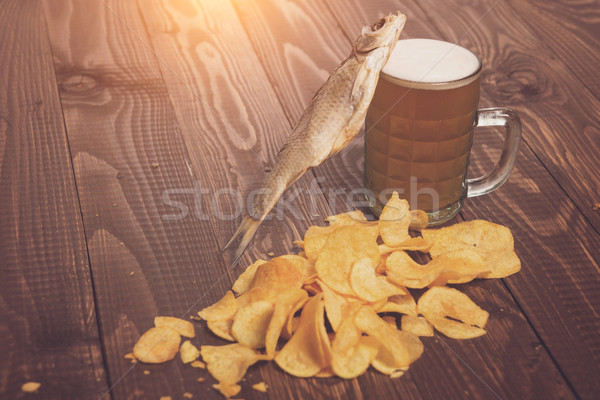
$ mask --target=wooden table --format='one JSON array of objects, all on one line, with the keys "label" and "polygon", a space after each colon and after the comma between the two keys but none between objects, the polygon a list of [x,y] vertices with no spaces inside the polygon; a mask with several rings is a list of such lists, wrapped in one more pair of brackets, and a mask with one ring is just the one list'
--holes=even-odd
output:
[{"label": "wooden table", "polygon": [[[403,36],[445,39],[471,49],[484,60],[481,106],[502,105],[518,110],[523,122],[523,140],[517,164],[508,182],[495,193],[468,201],[458,220],[483,218],[511,228],[523,271],[502,280],[477,280],[461,288],[491,314],[485,337],[460,342],[440,335],[424,339],[425,353],[402,378],[394,380],[371,370],[356,380],[292,378],[269,362],[250,367],[240,398],[503,399],[599,398],[600,385],[600,210],[600,84],[600,8],[597,1],[493,0],[470,1],[314,0],[5,0],[0,3],[0,351],[0,399],[157,399],[164,394],[180,400],[187,391],[195,398],[219,398],[206,371],[183,366],[179,359],[163,365],[132,365],[124,356],[157,315],[188,316],[220,298],[251,259],[298,250],[292,244],[312,224],[324,225],[324,216],[348,210],[346,203],[331,201],[330,193],[344,195],[361,186],[362,139],[300,179],[285,197],[300,195],[289,202],[298,212],[264,223],[240,264],[230,269],[232,254],[218,252],[237,226],[235,192],[246,197],[264,178],[280,145],[314,93],[348,52],[361,27],[390,11],[401,10],[409,17]],[[500,132],[478,133],[470,168],[474,174],[490,168],[499,154]],[[196,344],[224,344],[198,322]],[[37,394],[21,393],[21,385],[29,380],[42,383]],[[260,380],[270,385],[266,395],[249,388]],[[308,191],[316,179],[323,194]]]}]

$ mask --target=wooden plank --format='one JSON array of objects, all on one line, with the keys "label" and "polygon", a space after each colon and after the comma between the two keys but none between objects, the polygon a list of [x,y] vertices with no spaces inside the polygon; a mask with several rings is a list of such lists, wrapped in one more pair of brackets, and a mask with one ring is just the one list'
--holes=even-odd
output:
[{"label": "wooden plank", "polygon": [[[165,395],[183,399],[183,392],[198,392],[199,388],[196,378],[206,373],[183,365],[179,359],[163,365],[132,365],[124,358],[141,334],[152,326],[155,315],[170,315],[184,318],[218,299],[232,283],[226,265],[220,256],[210,222],[194,216],[194,177],[189,169],[189,156],[182,141],[174,112],[137,6],[134,2],[101,2],[48,0],[44,3],[60,90],[84,219],[112,394],[116,398],[156,398]],[[198,325],[197,333],[204,343],[215,342],[202,325]],[[189,215],[181,215],[186,206]]]},{"label": "wooden plank", "polygon": [[[525,312],[544,344],[572,383],[576,385],[579,395],[585,397],[598,390],[593,376],[598,374],[598,351],[597,318],[599,306],[598,251],[600,244],[597,234],[578,208],[543,166],[538,163],[539,156],[533,153],[528,146],[522,146],[515,170],[506,185],[493,194],[469,200],[462,214],[468,219],[481,218],[505,224],[512,229],[517,240],[517,250],[523,261],[522,273],[506,280],[508,287]],[[477,141],[471,163],[472,174],[477,175],[489,169],[498,158],[501,140],[498,134],[476,135]],[[490,106],[499,103],[483,89],[481,107]],[[432,18],[447,21],[452,14],[449,5],[446,13]],[[490,30],[487,20],[478,27],[481,36]],[[459,36],[465,29],[450,26],[446,29],[456,29],[453,37]],[[379,9],[366,6],[364,13],[376,14]],[[360,171],[356,171],[348,180],[359,181]],[[568,114],[564,118],[568,121],[578,118],[577,111],[573,117]],[[533,119],[532,113],[525,108],[521,113]],[[338,16],[343,16],[343,7],[338,7]],[[474,22],[483,12],[472,17]],[[436,37],[445,38],[441,31]],[[502,32],[499,27],[491,31]],[[334,9],[337,2],[331,2]],[[433,5],[424,9],[432,10]],[[497,50],[498,55],[504,51]],[[494,21],[495,15],[489,18]]]},{"label": "wooden plank", "polygon": [[531,1],[521,0],[510,0],[509,3],[518,15],[524,20],[531,31],[562,60],[574,76],[578,78],[584,89],[592,92],[596,98],[600,100],[600,77],[596,66],[600,63],[600,8],[597,0],[589,0],[576,2],[557,0],[551,2],[536,0]]},{"label": "wooden plank", "polygon": [[2,274],[0,285],[0,397],[4,399],[31,398],[21,390],[21,385],[29,381],[37,381],[42,385],[34,396],[38,399],[99,398],[108,388],[103,361],[84,234],[56,82],[42,9],[39,1],[17,1],[0,2],[0,57],[3,61],[0,67],[0,210],[0,270]]},{"label": "wooden plank", "polygon": [[[192,169],[200,172],[195,176],[200,185],[211,193],[227,190],[239,195],[244,205],[241,215],[246,214],[246,205],[253,190],[258,188],[272,165],[274,157],[291,129],[261,66],[230,4],[222,1],[187,2],[177,1],[156,1],[152,7],[141,7],[152,38],[152,43],[161,61],[161,67],[190,156]],[[326,202],[316,191],[317,187],[308,175],[301,178],[284,196],[285,204],[280,203],[271,215],[273,219],[262,224],[240,265],[247,264],[258,257],[265,258],[270,251],[276,254],[288,253],[292,248],[292,241],[299,239],[307,228],[329,214]],[[222,219],[213,213],[209,213],[219,245],[225,244],[234,231],[240,218]],[[235,210],[234,197],[223,196],[221,206],[229,215]],[[230,21],[226,24],[220,24],[216,21]]]},{"label": "wooden plank", "polygon": [[[463,398],[466,394],[478,398],[489,398],[497,395],[501,398],[571,396],[570,390],[546,351],[540,345],[531,345],[538,342],[510,295],[499,281],[486,281],[470,285],[464,290],[496,316],[487,336],[475,341],[448,341],[440,337],[437,345],[426,340],[426,353],[398,383],[389,381],[376,374],[368,374],[361,379],[363,392],[375,387],[379,388],[390,397],[401,397],[405,390],[410,389],[410,397],[437,398]],[[316,2],[283,2],[269,1],[257,3],[234,1],[235,5],[245,27],[264,63],[280,99],[286,108],[298,107],[295,98],[308,97],[308,93],[295,93],[297,85],[284,83],[294,81],[290,77],[294,71],[285,70],[290,63],[286,52],[287,48],[310,46],[303,53],[313,61],[304,61],[308,65],[327,65],[329,56],[335,49],[327,47],[329,43],[344,42],[351,34],[347,28],[345,35],[320,23],[309,26],[323,26],[319,32],[299,27],[294,32],[284,27],[294,25],[294,21],[310,20],[309,15],[317,15],[324,21],[336,20],[334,15],[344,21],[343,16],[360,8],[349,7],[345,2],[337,4],[340,9],[336,12],[335,4],[330,5],[335,12],[331,15]],[[342,176],[340,185],[346,185],[349,192],[360,180],[361,168],[351,162],[345,164],[344,155],[331,159],[336,175],[329,175],[328,169],[321,167],[316,169],[317,175],[329,178],[323,184],[324,188],[335,188],[332,177]],[[503,363],[512,365],[511,371],[530,371],[532,358],[536,360],[534,376],[546,376],[552,383],[552,389],[529,377],[529,373],[513,373],[497,367]],[[364,12],[381,15],[386,12],[374,7],[362,6]],[[420,15],[425,18],[418,7],[412,7],[412,15]],[[318,40],[328,35],[335,36],[339,39]],[[311,79],[318,83],[319,77],[315,74]],[[310,84],[301,85],[304,92]],[[327,69],[331,70],[336,65],[328,65]],[[432,375],[436,381],[432,385]]]}]

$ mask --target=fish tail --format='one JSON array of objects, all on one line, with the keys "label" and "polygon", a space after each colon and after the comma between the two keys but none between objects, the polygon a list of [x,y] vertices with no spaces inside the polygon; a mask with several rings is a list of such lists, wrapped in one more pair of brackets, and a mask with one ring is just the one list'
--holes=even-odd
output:
[{"label": "fish tail", "polygon": [[230,247],[237,239],[241,237],[241,239],[236,249],[234,256],[233,265],[237,262],[250,242],[254,236],[264,217],[264,216],[259,219],[254,219],[250,216],[246,216],[241,223],[226,245],[222,248],[222,252],[223,251]]}]

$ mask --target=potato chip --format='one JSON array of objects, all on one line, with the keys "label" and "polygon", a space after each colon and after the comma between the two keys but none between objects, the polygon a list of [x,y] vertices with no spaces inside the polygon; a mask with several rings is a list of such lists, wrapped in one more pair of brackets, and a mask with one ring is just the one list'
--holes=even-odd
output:
[{"label": "potato chip", "polygon": [[237,279],[234,283],[232,287],[233,291],[238,294],[242,294],[249,290],[253,279],[257,269],[259,265],[266,263],[267,261],[259,259],[247,267],[244,271]]},{"label": "potato chip", "polygon": [[231,291],[227,291],[225,295],[217,302],[212,305],[205,308],[197,313],[201,318],[208,321],[227,320],[231,319],[237,310],[238,306],[237,307],[235,296]]},{"label": "potato chip", "polygon": [[219,384],[213,384],[212,386],[227,398],[229,398],[238,394],[241,390],[241,386],[237,384],[230,384],[222,382],[217,383]]},{"label": "potato chip", "polygon": [[427,318],[429,316],[448,316],[455,319],[463,321],[465,323],[483,328],[487,321],[489,314],[472,301],[467,295],[454,288],[444,287],[435,287],[430,289],[421,296],[417,303],[417,308],[418,312]]},{"label": "potato chip", "polygon": [[409,332],[417,336],[433,336],[434,334],[433,329],[429,323],[424,317],[420,317],[411,315],[403,315],[401,319],[401,329],[404,331]]},{"label": "potato chip", "polygon": [[333,330],[336,331],[343,319],[342,312],[342,306],[347,302],[351,300],[347,296],[343,296],[330,288],[325,284],[321,281],[317,281],[321,288],[322,289],[324,305],[327,318]]},{"label": "potato chip", "polygon": [[331,224],[344,225],[355,225],[362,222],[366,222],[368,220],[360,210],[356,210],[350,212],[333,215],[326,218],[326,221]]},{"label": "potato chip", "polygon": [[448,337],[455,339],[470,339],[479,337],[487,333],[484,329],[474,326],[465,324],[461,322],[442,317],[430,317],[429,321],[435,328],[437,330]]},{"label": "potato chip", "polygon": [[260,287],[269,292],[274,296],[278,293],[284,292],[291,289],[297,288],[301,288],[303,281],[303,276],[301,271],[297,267],[294,262],[281,257],[278,257],[258,266],[250,287],[251,289]]},{"label": "potato chip", "polygon": [[285,371],[294,376],[301,377],[308,377],[316,375],[319,371],[330,364],[331,358],[330,342],[324,324],[324,305],[322,299],[322,294],[318,294],[310,299],[306,304],[302,312],[297,330],[292,337],[275,357],[276,363]]},{"label": "potato chip", "polygon": [[394,192],[382,211],[379,220],[379,228],[381,237],[384,243],[391,247],[395,247],[410,239],[410,235],[408,233],[408,229],[411,222],[411,215],[408,202],[403,199],[399,199],[398,192]]},{"label": "potato chip", "polygon": [[313,277],[317,275],[314,265],[314,263],[310,262],[307,258],[297,255],[284,255],[277,257],[288,261],[294,265],[300,272],[302,276],[303,282],[305,283]]},{"label": "potato chip", "polygon": [[454,284],[466,283],[484,274],[491,272],[484,260],[478,252],[469,248],[466,248],[451,252],[444,253],[433,259],[432,263],[438,263],[442,265],[443,269],[441,273],[429,286],[442,286],[447,283]]},{"label": "potato chip", "polygon": [[256,390],[257,391],[265,393],[266,392],[268,387],[265,382],[259,382],[253,385],[252,384],[252,389]]},{"label": "potato chip", "polygon": [[380,257],[376,241],[377,227],[355,229],[353,226],[342,226],[332,233],[323,248],[315,264],[315,268],[320,278],[327,286],[341,294],[356,295],[350,285],[349,277],[353,262],[364,257],[370,259],[372,265],[378,265]]},{"label": "potato chip", "polygon": [[376,356],[379,350],[380,344],[375,338],[367,336],[362,336],[360,330],[355,326],[353,318],[348,318],[343,321],[338,330],[332,343],[331,351],[332,355],[331,366],[336,375],[345,379],[352,379],[360,375],[366,371],[372,361]]},{"label": "potato chip", "polygon": [[[454,338],[477,337],[468,335],[476,334],[479,337],[483,333],[479,330],[472,329],[469,325],[474,325],[480,328],[484,327],[487,321],[489,314],[478,306],[465,294],[453,288],[436,286],[430,289],[421,296],[417,303],[417,309],[436,329],[450,337]],[[443,317],[449,317],[463,322],[447,323],[441,320],[448,320]],[[460,333],[460,326],[463,326],[464,332]],[[458,336],[455,332],[459,332]]]},{"label": "potato chip", "polygon": [[410,230],[419,231],[427,227],[429,220],[428,214],[422,210],[411,210],[411,220],[409,228]]},{"label": "potato chip", "polygon": [[473,220],[438,229],[427,229],[422,231],[423,238],[433,243],[430,253],[435,258],[443,254],[465,249],[476,250],[484,260],[491,272],[483,273],[478,277],[485,278],[502,278],[518,272],[521,267],[520,261],[514,250],[514,239],[509,229],[504,226],[481,220]]},{"label": "potato chip", "polygon": [[354,318],[354,322],[357,328],[368,335],[373,337],[380,343],[381,347],[375,360],[375,364],[383,364],[395,370],[408,368],[410,364],[420,357],[423,351],[423,345],[417,336],[410,333],[399,330],[384,321],[368,306],[363,306],[357,313]]},{"label": "potato chip", "polygon": [[293,334],[297,329],[300,320],[300,316],[290,315],[290,316],[287,321],[283,328],[281,333],[280,336],[285,339],[288,340],[293,336]]},{"label": "potato chip", "polygon": [[144,333],[133,347],[133,353],[138,360],[145,363],[162,363],[173,359],[177,354],[181,340],[180,334],[170,326],[158,326],[150,329]]},{"label": "potato chip", "polygon": [[485,273],[478,275],[479,278],[492,279],[503,278],[516,273],[520,271],[521,267],[521,262],[514,250],[502,250],[497,251],[491,251],[486,253],[483,256],[486,262],[486,266],[492,271]]},{"label": "potato chip", "polygon": [[207,369],[215,379],[222,383],[233,385],[242,379],[248,367],[260,360],[266,359],[266,356],[262,355],[256,351],[248,347],[238,343],[219,346],[201,346],[200,352],[203,360],[207,365]]},{"label": "potato chip", "polygon": [[253,302],[260,301],[265,301],[274,302],[275,298],[277,297],[277,293],[273,293],[267,289],[260,287],[256,287],[249,290],[237,298],[236,297],[236,301],[237,309],[241,308]]},{"label": "potato chip", "polygon": [[198,349],[188,340],[181,345],[180,351],[179,349],[181,361],[185,364],[191,363],[199,357],[200,353]]},{"label": "potato chip", "polygon": [[390,296],[401,294],[405,294],[406,292],[388,283],[385,279],[381,280],[376,276],[374,269],[375,266],[371,264],[371,259],[362,259],[356,260],[353,265],[350,274],[350,286],[359,298],[369,302],[374,302],[386,299]]},{"label": "potato chip", "polygon": [[427,229],[422,231],[423,238],[433,244],[430,253],[434,257],[444,253],[462,248],[476,248],[480,251],[494,251],[502,249],[507,249],[512,250],[514,247],[514,240],[512,234],[509,229],[501,225],[482,220],[473,220],[458,223],[453,225],[437,229]]},{"label": "potato chip", "polygon": [[387,269],[386,274],[389,280],[409,288],[424,288],[432,282],[439,276],[443,269],[443,265],[432,261],[425,265],[421,265],[414,261],[409,255],[402,251],[395,251],[387,258],[386,265]]},{"label": "potato chip", "polygon": [[157,327],[165,326],[175,330],[179,335],[184,336],[190,338],[194,338],[195,334],[194,327],[192,323],[188,321],[173,317],[165,316],[158,316],[154,318],[154,325]]},{"label": "potato chip", "polygon": [[[388,296],[377,301],[367,303],[374,311],[378,312],[378,310],[382,308],[386,305],[388,301]],[[397,295],[403,295],[407,293],[404,289],[400,287],[396,287],[396,286],[389,282],[387,282],[384,276],[379,276],[378,279],[386,281],[387,284],[392,286],[395,288],[394,290],[398,291],[399,294],[394,294]]]},{"label": "potato chip", "polygon": [[231,329],[233,322],[233,318],[228,320],[211,320],[207,321],[207,326],[211,332],[217,336],[222,338],[226,340],[234,342],[235,338],[231,334]]},{"label": "potato chip", "polygon": [[389,297],[385,305],[375,311],[379,312],[377,313],[391,312],[409,315],[417,315],[417,305],[414,299],[410,293],[405,294],[407,295],[395,296]]},{"label": "potato chip", "polygon": [[427,242],[426,240],[420,237],[411,238],[401,243],[395,247],[391,247],[386,244],[382,244],[378,246],[379,248],[380,255],[388,254],[398,250],[428,252],[432,246],[432,243]]},{"label": "potato chip", "polygon": [[336,225],[331,225],[326,227],[314,226],[309,227],[309,228],[305,234],[303,243],[303,247],[306,257],[313,263],[315,263],[317,258],[330,235],[332,233],[340,226]]},{"label": "potato chip", "polygon": [[309,293],[312,295],[315,295],[322,292],[322,288],[319,284],[315,278],[315,281],[314,281],[310,283],[306,283],[303,285],[303,289],[304,289]]},{"label": "potato chip", "polygon": [[299,308],[308,300],[308,294],[305,290],[299,289],[294,289],[279,296],[275,306],[274,311],[266,332],[265,341],[265,347],[266,353],[270,358],[274,357],[277,344],[279,338],[282,330],[290,318],[295,312]]},{"label": "potato chip", "polygon": [[231,334],[239,343],[255,349],[264,347],[267,330],[275,308],[271,302],[263,301],[256,301],[244,306],[238,310],[234,317],[231,329]]}]

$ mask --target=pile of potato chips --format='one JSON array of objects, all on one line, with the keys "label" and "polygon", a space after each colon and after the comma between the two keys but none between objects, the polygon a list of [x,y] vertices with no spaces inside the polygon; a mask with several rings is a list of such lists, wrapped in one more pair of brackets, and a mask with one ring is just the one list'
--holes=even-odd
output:
[{"label": "pile of potato chips", "polygon": [[[423,229],[427,224],[427,214],[410,210],[407,202],[394,193],[377,221],[368,221],[360,211],[331,216],[327,227],[311,226],[302,241],[296,242],[303,250],[300,254],[279,256],[268,261],[258,260],[244,271],[222,299],[198,313],[214,334],[233,343],[221,346],[201,346],[199,352],[208,370],[219,383],[215,387],[228,398],[240,392],[239,383],[249,366],[261,360],[274,360],[281,369],[297,377],[339,377],[349,379],[359,376],[371,366],[382,373],[395,377],[401,376],[424,351],[420,336],[433,336],[433,328],[451,338],[466,339],[482,336],[489,315],[463,293],[444,285],[465,283],[477,278],[501,278],[519,271],[520,262],[514,251],[512,233],[503,226],[479,220],[460,223],[439,229]],[[174,323],[164,321],[144,334],[134,349],[135,358],[144,362],[156,362],[153,352],[143,340],[151,332]],[[192,337],[179,326],[172,334],[164,332],[162,340],[172,342],[168,351],[160,350],[173,358],[178,348],[180,335]],[[425,264],[417,263],[407,252],[430,253],[432,260]],[[408,289],[421,289],[429,287],[416,302]],[[421,231],[422,236],[412,237],[408,230]],[[197,358],[197,349],[190,344],[194,355],[185,361]]]}]

